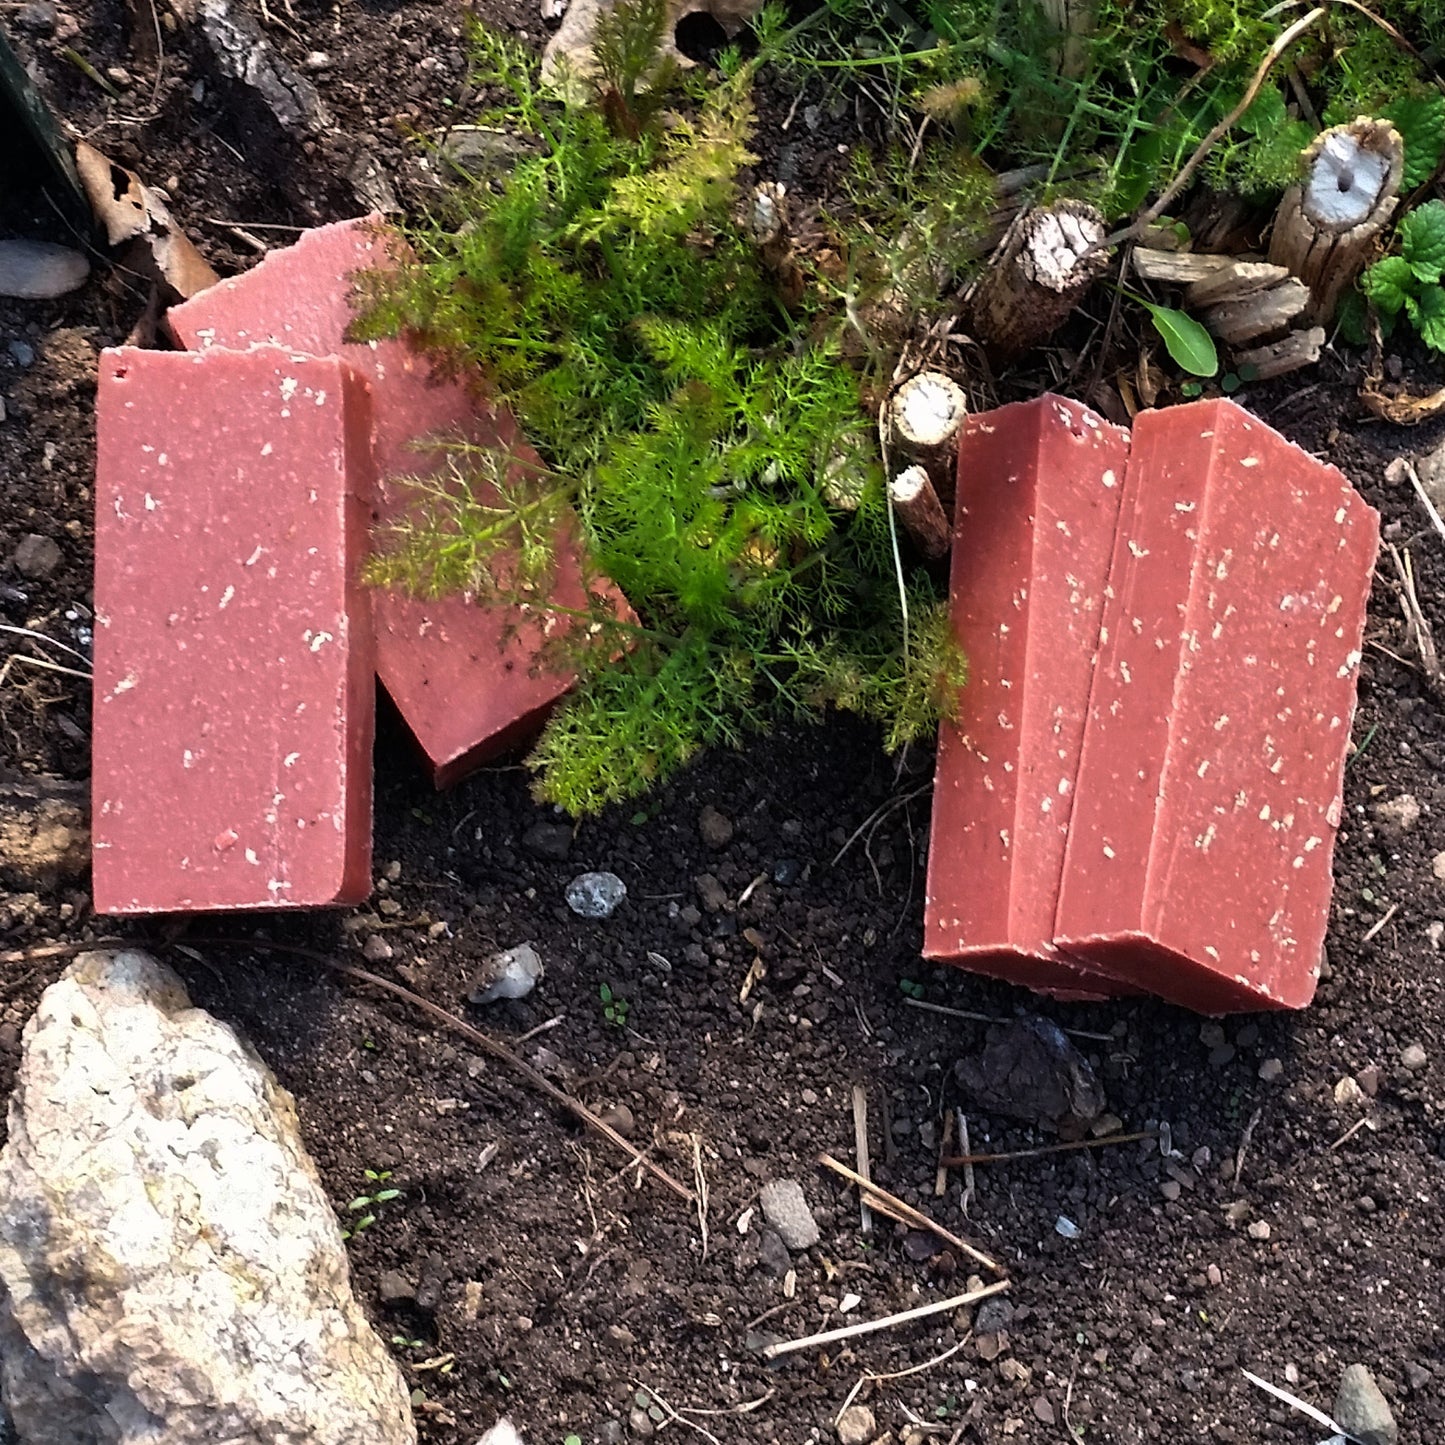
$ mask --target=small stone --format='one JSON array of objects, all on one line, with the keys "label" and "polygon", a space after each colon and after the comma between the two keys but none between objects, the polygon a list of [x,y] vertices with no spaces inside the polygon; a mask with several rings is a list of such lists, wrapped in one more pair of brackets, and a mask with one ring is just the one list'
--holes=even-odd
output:
[{"label": "small stone", "polygon": [[1009,1328],[1015,1317],[1015,1307],[1002,1297],[993,1296],[980,1303],[974,1319],[974,1330],[976,1335],[988,1335],[997,1334]]},{"label": "small stone", "polygon": [[[90,268],[85,255],[66,247],[46,242],[12,239],[0,241],[0,295],[27,300],[53,299],[78,289],[88,279]],[[10,352],[20,366],[29,365],[34,359],[33,350],[26,343],[11,341]],[[23,347],[29,359],[21,359],[16,346]]]},{"label": "small stone", "polygon": [[398,917],[403,910],[400,902],[393,898],[383,897],[378,902],[377,907],[380,914],[386,917],[393,918]]},{"label": "small stone", "polygon": [[1283,1064],[1280,1059],[1272,1057],[1264,1060],[1259,1067],[1258,1076],[1263,1082],[1272,1082],[1278,1079],[1283,1073]]},{"label": "small stone", "polygon": [[302,68],[312,72],[319,72],[331,67],[331,59],[327,52],[315,50],[307,53],[302,62]]},{"label": "small stone", "polygon": [[763,1229],[759,1236],[759,1253],[760,1261],[766,1271],[774,1278],[781,1279],[787,1274],[791,1267],[791,1260],[787,1249],[779,1235],[773,1229]]},{"label": "small stone", "polygon": [[1238,1048],[1251,1048],[1258,1042],[1260,1035],[1259,1025],[1251,1023],[1243,1026],[1236,1032],[1235,1043]]},{"label": "small stone", "polygon": [[28,534],[20,541],[13,554],[12,561],[15,568],[22,575],[33,580],[41,580],[51,575],[63,560],[63,552],[52,539],[36,534]]},{"label": "small stone", "polygon": [[1416,1361],[1406,1361],[1404,1367],[1406,1382],[1412,1395],[1418,1395],[1428,1390],[1433,1377],[1429,1368]]},{"label": "small stone", "polygon": [[1358,1107],[1368,1102],[1367,1095],[1355,1078],[1348,1075],[1339,1080],[1332,1091],[1336,1105],[1342,1107]]},{"label": "small stone", "polygon": [[1001,1361],[998,1367],[1000,1376],[1007,1382],[1021,1388],[1025,1387],[1031,1382],[1032,1372],[1028,1366],[1011,1356]]},{"label": "small stone", "polygon": [[1230,1203],[1224,1210],[1224,1217],[1227,1224],[1236,1227],[1246,1219],[1249,1211],[1249,1204],[1241,1199]]},{"label": "small stone", "polygon": [[1370,1099],[1377,1096],[1381,1075],[1381,1069],[1376,1065],[1369,1065],[1357,1071],[1355,1077],[1361,1088]]},{"label": "small stone", "polygon": [[1224,1043],[1211,1050],[1208,1059],[1209,1065],[1214,1068],[1221,1068],[1233,1061],[1236,1051],[1234,1045]]},{"label": "small stone", "polygon": [[1056,1220],[1055,1227],[1056,1233],[1065,1239],[1072,1240],[1079,1238],[1080,1230],[1077,1224],[1065,1216],[1060,1215]]},{"label": "small stone", "polygon": [[1445,883],[1445,850],[1434,855],[1432,862],[1432,871],[1436,879]]},{"label": "small stone", "polygon": [[1291,1386],[1297,1386],[1300,1381],[1300,1374],[1297,1366],[1291,1362],[1286,1364],[1284,1368],[1284,1375],[1286,1383]]},{"label": "small stone", "polygon": [[1169,1202],[1175,1202],[1181,1197],[1181,1184],[1171,1178],[1160,1183],[1159,1187],[1162,1197]]},{"label": "small stone", "polygon": [[383,1304],[397,1304],[414,1302],[416,1298],[416,1288],[400,1270],[390,1269],[383,1272],[378,1283],[378,1294]]},{"label": "small stone", "polygon": [[1363,1445],[1397,1445],[1399,1430],[1390,1407],[1371,1372],[1363,1364],[1352,1364],[1344,1371],[1334,1405],[1333,1418],[1339,1426]]},{"label": "small stone", "polygon": [[1405,793],[1393,799],[1374,804],[1373,811],[1376,821],[1389,831],[1402,834],[1414,828],[1420,819],[1422,808],[1413,794]]},{"label": "small stone", "polygon": [[799,880],[803,870],[803,866],[800,860],[793,858],[781,858],[775,862],[772,872],[773,881],[780,886],[790,886]]},{"label": "small stone", "polygon": [[606,1332],[609,1339],[614,1343],[625,1348],[633,1348],[637,1342],[635,1334],[625,1326],[614,1324],[608,1327]]},{"label": "small stone", "polygon": [[566,886],[565,897],[568,905],[574,914],[587,919],[605,919],[610,917],[625,898],[627,891],[625,883],[615,873],[600,871],[583,873],[575,878]]},{"label": "small stone", "polygon": [[483,1298],[483,1286],[480,1281],[469,1280],[464,1283],[463,1292],[462,1313],[464,1318],[469,1321],[474,1321],[478,1318]]},{"label": "small stone", "polygon": [[629,1431],[638,1438],[646,1439],[652,1437],[655,1432],[655,1425],[647,1411],[639,1405],[634,1405],[629,1412],[628,1425]]},{"label": "small stone", "polygon": [[363,956],[369,963],[380,963],[392,959],[394,955],[394,949],[382,937],[376,934],[371,934],[365,940],[362,950]]},{"label": "small stone", "polygon": [[1206,1276],[1209,1285],[1216,1288],[1222,1285],[1223,1279],[1222,1271],[1216,1264],[1211,1264],[1207,1267]]},{"label": "small stone", "polygon": [[817,1243],[821,1237],[819,1228],[801,1186],[795,1179],[773,1180],[762,1188],[760,1203],[765,1218],[788,1249],[795,1252],[808,1249]]},{"label": "small stone", "polygon": [[565,823],[544,821],[532,824],[524,830],[521,841],[523,850],[531,856],[548,861],[564,861],[568,856],[573,843],[573,829]]},{"label": "small stone", "polygon": [[[1442,941],[1445,937],[1445,921],[1433,920],[1427,925],[1426,932],[1427,938],[1434,950],[1439,951],[1441,947]],[[1440,857],[1445,858],[1443,853]]]},{"label": "small stone", "polygon": [[1402,1052],[1400,1058],[1401,1065],[1409,1072],[1416,1073],[1424,1070],[1428,1061],[1428,1056],[1423,1046],[1418,1043],[1410,1043]]},{"label": "small stone", "polygon": [[709,803],[703,807],[698,817],[698,829],[700,837],[707,847],[717,850],[725,848],[734,836],[734,825],[729,818]]},{"label": "small stone", "polygon": [[624,1438],[624,1428],[621,1421],[614,1418],[606,1421],[598,1427],[597,1434],[598,1445],[620,1445]]},{"label": "small stone", "polygon": [[632,1111],[626,1104],[618,1103],[603,1111],[600,1117],[603,1121],[623,1137],[631,1137],[636,1127],[635,1118]]},{"label": "small stone", "polygon": [[1056,1422],[1056,1415],[1054,1407],[1047,1397],[1041,1395],[1033,1401],[1032,1410],[1037,1419],[1046,1425],[1053,1426]]},{"label": "small stone", "polygon": [[58,13],[55,6],[47,0],[31,0],[31,3],[22,4],[15,15],[17,25],[32,32],[47,34],[54,30],[58,21]]},{"label": "small stone", "polygon": [[496,952],[485,959],[470,981],[467,994],[471,1002],[484,1005],[503,1000],[521,999],[530,994],[545,970],[540,956],[532,945],[524,942],[512,948]]},{"label": "small stone", "polygon": [[1250,1238],[1260,1242],[1267,1241],[1271,1235],[1271,1227],[1268,1222],[1260,1220],[1249,1224],[1247,1231]]},{"label": "small stone", "polygon": [[121,66],[115,65],[107,68],[106,75],[113,83],[122,88],[128,88],[133,82],[129,71]]},{"label": "small stone", "polygon": [[723,911],[729,903],[729,895],[717,878],[711,874],[703,874],[693,879],[699,898],[706,912],[713,914]]},{"label": "small stone", "polygon": [[14,338],[7,344],[7,351],[16,365],[22,368],[27,368],[35,362],[35,352],[33,347],[22,339]]},{"label": "small stone", "polygon": [[866,1406],[852,1405],[843,1411],[837,1421],[836,1431],[841,1445],[867,1445],[874,1440],[877,1433],[877,1425],[873,1412]]},{"label": "small stone", "polygon": [[1226,1043],[1226,1036],[1223,1026],[1216,1022],[1211,1021],[1201,1024],[1199,1035],[1201,1042],[1208,1048],[1212,1050],[1220,1047]]}]

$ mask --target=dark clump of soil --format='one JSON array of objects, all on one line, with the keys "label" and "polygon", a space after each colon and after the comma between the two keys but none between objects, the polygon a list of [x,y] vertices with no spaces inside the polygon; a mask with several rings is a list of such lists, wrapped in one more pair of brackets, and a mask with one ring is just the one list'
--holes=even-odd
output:
[{"label": "dark clump of soil", "polygon": [[[1344,1364],[1367,1362],[1394,1403],[1406,1445],[1442,1439],[1445,1405],[1439,1282],[1445,1263],[1445,1019],[1439,947],[1445,900],[1432,860],[1445,849],[1445,722],[1414,668],[1392,588],[1376,585],[1339,849],[1330,960],[1311,1010],[1209,1023],[1148,1001],[1052,1006],[918,960],[931,756],[885,759],[873,732],[843,719],[708,757],[644,804],[577,827],[566,850],[527,831],[555,817],[532,801],[520,766],[496,767],[444,796],[431,793],[394,718],[378,742],[377,895],[347,916],[114,927],[91,916],[82,878],[60,888],[0,894],[0,938],[27,956],[0,979],[0,1088],[11,1084],[23,1021],[66,959],[33,950],[119,934],[149,943],[184,974],[198,1002],[241,1027],[296,1096],[307,1137],[339,1211],[381,1170],[401,1192],[351,1244],[357,1290],[420,1390],[426,1438],[469,1442],[505,1411],[537,1442],[641,1438],[672,1410],[717,1441],[823,1438],[860,1377],[927,1367],[859,1393],[897,1440],[920,1428],[945,1441],[1302,1441],[1313,1427],[1245,1382],[1246,1367],[1327,1408]],[[114,105],[60,55],[72,45],[101,67],[134,66],[119,5],[86,0],[19,38],[58,113],[174,196],[178,216],[220,271],[237,270],[296,227],[366,209],[337,198],[334,146],[307,142],[284,174],[249,157],[192,29],[167,32],[161,86],[143,69]],[[0,621],[88,646],[95,350],[126,336],[146,298],[112,271],[61,303],[0,303]],[[460,6],[402,0],[337,7],[279,1],[271,41],[297,66],[326,51],[313,75],[342,132],[365,141],[409,204],[435,194],[406,131],[438,128],[463,112]],[[918,1008],[917,1002],[997,1018],[1035,1007],[1074,1031],[1125,1130],[1167,1128],[1166,1140],[982,1166],[934,1191],[943,1120],[960,1104],[953,1064],[982,1045],[986,1023]],[[1266,420],[1349,474],[1413,551],[1428,616],[1444,630],[1445,547],[1404,491],[1381,480],[1402,435],[1360,416],[1354,372],[1333,356],[1310,379],[1248,394]],[[813,1162],[820,1149],[851,1160],[853,1086],[868,1092],[876,1177],[1005,1264],[1014,1283],[1006,1301],[764,1365],[756,1346],[962,1293],[975,1266],[878,1218],[864,1236],[855,1197]],[[340,979],[282,944],[367,966],[479,1024],[611,1122],[689,1189],[706,1181],[706,1211],[671,1195],[501,1066],[402,1002]],[[86,777],[89,699],[77,678],[15,663],[0,686],[0,768]],[[835,186],[858,128],[817,96],[816,128],[779,129],[799,97],[765,92],[771,163]],[[530,998],[480,1011],[464,1000],[481,958],[526,940],[547,967]],[[822,1229],[818,1246],[790,1257],[756,1207],[764,1182],[799,1179]],[[590,867],[616,871],[629,897],[610,921],[579,921],[562,901],[567,880]],[[967,1118],[975,1151],[1034,1147],[1050,1136],[976,1111]],[[61,560],[43,576],[21,575],[10,558],[29,533],[58,543]],[[1372,810],[1407,791],[1423,806],[1414,828],[1393,833]],[[520,3],[490,16],[536,39],[543,25]],[[730,839],[704,842],[698,817],[709,804],[734,825]],[[1356,1078],[1366,1102],[1335,1099],[1345,1076]]]}]

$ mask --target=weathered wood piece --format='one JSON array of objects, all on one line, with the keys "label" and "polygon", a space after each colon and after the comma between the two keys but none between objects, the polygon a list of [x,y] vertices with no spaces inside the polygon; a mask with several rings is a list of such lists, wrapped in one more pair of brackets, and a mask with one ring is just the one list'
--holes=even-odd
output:
[{"label": "weathered wood piece", "polygon": [[936,559],[946,554],[950,544],[950,525],[942,504],[926,470],[922,466],[912,465],[897,475],[889,485],[889,496],[895,513],[921,552],[927,557]]},{"label": "weathered wood piece", "polygon": [[1286,268],[1262,262],[1232,261],[1230,265],[1219,269],[1209,276],[1188,286],[1184,295],[1185,304],[1191,309],[1241,300],[1273,287],[1287,280],[1290,274]]},{"label": "weathered wood piece", "polygon": [[1196,284],[1231,268],[1235,263],[1230,256],[1161,250],[1141,246],[1134,249],[1130,256],[1130,266],[1134,275],[1140,280],[1183,285]]},{"label": "weathered wood piece", "polygon": [[951,503],[954,494],[958,435],[967,412],[967,398],[961,387],[946,374],[933,370],[925,370],[914,374],[898,386],[890,399],[887,414],[891,445],[910,461],[924,468],[941,499]]},{"label": "weathered wood piece", "polygon": [[1284,338],[1247,351],[1234,353],[1233,363],[1237,371],[1251,370],[1250,380],[1267,380],[1318,363],[1326,338],[1326,333],[1323,327],[1316,326],[1308,329],[1289,332]]},{"label": "weathered wood piece", "polygon": [[973,300],[973,325],[980,340],[1002,361],[1018,357],[1048,338],[1060,327],[1108,265],[1109,253],[1102,245],[1107,231],[1102,217],[1096,209],[1082,202],[1066,201],[1049,208],[1037,208],[1023,213],[1005,242],[1003,250],[981,282]]},{"label": "weathered wood piece", "polygon": [[1308,288],[1297,279],[1289,278],[1285,282],[1241,299],[1206,309],[1201,318],[1208,329],[1219,339],[1233,347],[1275,335],[1288,327],[1291,321],[1303,313],[1309,302]]},{"label": "weathered wood piece", "polygon": [[1309,301],[1303,316],[1307,324],[1330,322],[1340,299],[1368,261],[1377,237],[1394,216],[1403,172],[1403,145],[1400,135],[1388,122],[1363,117],[1324,132],[1303,152],[1304,180],[1288,189],[1276,213],[1269,255],[1271,263],[1284,266],[1309,288]]}]

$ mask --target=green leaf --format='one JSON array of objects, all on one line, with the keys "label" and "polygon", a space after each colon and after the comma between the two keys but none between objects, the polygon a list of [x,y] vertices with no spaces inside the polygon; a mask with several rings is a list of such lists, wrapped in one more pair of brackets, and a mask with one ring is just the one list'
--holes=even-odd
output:
[{"label": "green leaf", "polygon": [[1366,319],[1366,307],[1364,297],[1358,288],[1351,288],[1341,299],[1336,316],[1336,320],[1341,337],[1350,344],[1358,346],[1367,342]]},{"label": "green leaf", "polygon": [[368,1208],[372,1202],[371,1196],[362,1195],[352,1200],[347,1206],[348,1211],[353,1212]]},{"label": "green leaf", "polygon": [[389,1202],[401,1196],[401,1190],[392,1188],[382,1190],[375,1195],[373,1202],[379,1203]]},{"label": "green leaf", "polygon": [[1360,287],[1365,296],[1383,316],[1393,317],[1404,307],[1407,297],[1416,290],[1415,274],[1407,261],[1401,256],[1392,256],[1384,259],[1367,269],[1361,278]]},{"label": "green leaf", "polygon": [[1410,191],[1426,183],[1438,167],[1445,150],[1445,96],[1433,92],[1428,94],[1406,95],[1394,101],[1379,113],[1394,124],[1404,143],[1404,164],[1401,190]]},{"label": "green leaf", "polygon": [[1167,351],[1178,366],[1196,376],[1211,377],[1217,373],[1219,366],[1218,354],[1212,337],[1200,322],[1179,310],[1141,300],[1149,312],[1154,326],[1164,341]]},{"label": "green leaf", "polygon": [[599,997],[601,1002],[605,1005],[612,1003],[613,999],[613,994],[611,989],[605,982],[599,986]]},{"label": "green leaf", "polygon": [[1445,271],[1445,202],[1437,199],[1429,202],[1409,214],[1400,225],[1403,258],[1418,280],[1427,284],[1437,284]]},{"label": "green leaf", "polygon": [[1445,352],[1445,290],[1438,286],[1433,286],[1424,291],[1410,303],[1410,318],[1426,346],[1437,352]]}]

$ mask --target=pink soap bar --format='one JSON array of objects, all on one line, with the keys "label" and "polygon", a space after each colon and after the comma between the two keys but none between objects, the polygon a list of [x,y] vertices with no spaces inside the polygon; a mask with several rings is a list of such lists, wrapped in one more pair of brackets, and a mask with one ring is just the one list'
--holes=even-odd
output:
[{"label": "pink soap bar", "polygon": [[1208,401],[1142,414],[1137,420],[1056,920],[1058,944],[1113,977],[1203,1012],[1304,1006],[1314,993],[1328,920],[1333,844],[1340,820],[1343,767],[1352,721],[1365,611],[1378,540],[1378,517],[1339,471],[1317,461],[1229,401]]},{"label": "pink soap bar", "polygon": [[923,954],[1041,990],[1078,994],[1125,991],[1099,979],[1053,947],[1053,924],[1106,581],[1128,456],[1129,434],[1072,401],[1049,395],[968,419],[961,438],[951,579],[951,620],[970,668],[957,719],[941,727],[934,797]]},{"label": "pink soap bar", "polygon": [[[409,498],[397,478],[431,476],[445,467],[445,457],[438,447],[418,449],[427,439],[451,436],[513,451],[526,466],[542,466],[508,413],[485,406],[460,382],[434,380],[429,362],[400,340],[350,344],[343,338],[354,317],[351,273],[393,265],[388,248],[403,244],[374,217],[319,227],[238,277],[224,281],[168,312],[168,325],[180,344],[196,350],[274,342],[312,354],[341,356],[371,382],[380,519],[390,521],[405,511]],[[378,674],[431,764],[437,787],[451,784],[488,759],[533,735],[575,678],[541,668],[535,659],[554,619],[521,616],[515,608],[479,606],[471,596],[459,594],[432,599],[378,590],[373,600]],[[574,548],[560,545],[552,600],[560,609],[587,610],[588,596]],[[605,583],[606,595],[625,610],[616,589]]]},{"label": "pink soap bar", "polygon": [[94,901],[102,914],[354,904],[370,894],[372,748],[375,690],[367,591],[359,583],[372,483],[367,385],[344,364],[267,348],[244,352],[172,353],[127,349],[103,351],[98,381],[93,752]]}]

